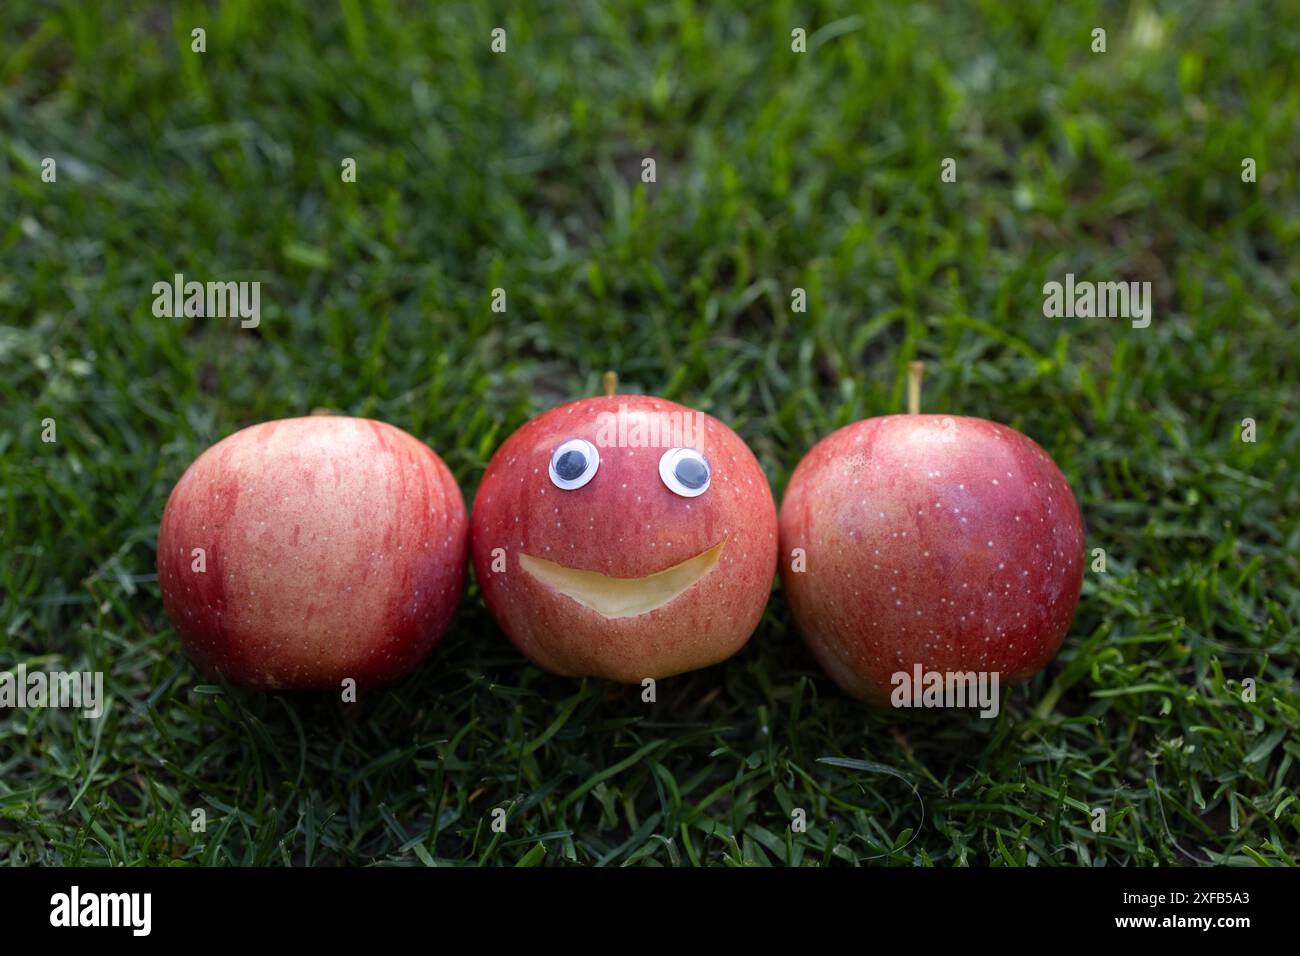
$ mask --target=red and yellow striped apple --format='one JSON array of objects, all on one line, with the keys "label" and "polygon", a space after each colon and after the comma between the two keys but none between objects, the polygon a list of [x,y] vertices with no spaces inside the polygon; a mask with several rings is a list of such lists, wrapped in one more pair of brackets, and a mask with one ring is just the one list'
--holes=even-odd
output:
[{"label": "red and yellow striped apple", "polygon": [[783,589],[797,625],[823,668],[849,693],[875,704],[889,703],[895,674],[922,672],[998,674],[1001,685],[1028,679],[1055,655],[1067,632],[1081,592],[1084,536],[1080,513],[1067,481],[1046,452],[1025,435],[989,420],[953,416],[909,414],[873,418],[844,427],[819,442],[799,463],[788,484],[780,512]]},{"label": "red and yellow striped apple", "polygon": [[443,635],[463,591],[466,575],[468,524],[463,499],[450,470],[430,448],[402,430],[382,422],[348,417],[317,416],[266,422],[243,429],[206,450],[183,474],[167,502],[159,532],[157,564],[164,605],[183,643],[202,671],[263,690],[338,687],[345,677],[367,686],[388,683],[408,673]]},{"label": "red and yellow striped apple", "polygon": [[489,464],[473,505],[471,539],[476,578],[488,608],[515,645],[538,666],[561,675],[598,677],[625,682],[669,676],[722,661],[744,646],[762,616],[776,571],[776,513],[770,487],[757,460],[741,438],[715,418],[657,397],[609,395],[564,404],[527,422],[502,445]]}]

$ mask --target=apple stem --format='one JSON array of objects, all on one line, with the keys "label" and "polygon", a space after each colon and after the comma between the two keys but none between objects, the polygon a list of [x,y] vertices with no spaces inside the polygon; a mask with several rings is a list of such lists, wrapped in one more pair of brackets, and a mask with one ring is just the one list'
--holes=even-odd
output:
[{"label": "apple stem", "polygon": [[919,361],[910,361],[908,365],[908,413],[914,415],[920,413],[921,385],[924,372],[924,363]]},{"label": "apple stem", "polygon": [[618,383],[618,374],[614,371],[610,370],[605,372],[603,376],[603,384],[606,397],[612,397],[617,393]]}]

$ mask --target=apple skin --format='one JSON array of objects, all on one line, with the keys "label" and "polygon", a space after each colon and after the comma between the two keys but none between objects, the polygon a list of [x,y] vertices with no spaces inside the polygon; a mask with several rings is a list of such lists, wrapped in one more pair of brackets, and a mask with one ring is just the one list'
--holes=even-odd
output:
[{"label": "apple skin", "polygon": [[[799,463],[788,484],[780,514],[783,589],[799,629],[824,669],[846,692],[875,705],[888,705],[894,673],[914,671],[997,672],[1001,686],[1025,680],[1044,667],[1060,648],[1076,608],[1082,581],[1084,534],[1078,506],[1066,480],[1051,458],[1026,435],[984,419],[935,415],[893,415],[856,422],[825,437]],[[786,563],[794,548],[806,549],[806,570],[798,572]]]},{"label": "apple skin", "polygon": [[[410,672],[443,635],[463,591],[466,577],[468,525],[463,498],[450,470],[428,446],[396,427],[370,419],[316,416],[265,422],[241,430],[210,447],[191,464],[172,491],[162,516],[156,563],[165,608],[184,646],[202,671],[237,684],[262,689],[338,688],[345,677],[369,687],[391,682]],[[206,572],[192,570],[194,548],[206,550]]]},{"label": "apple skin", "polygon": [[[501,446],[488,465],[473,505],[471,540],[476,579],[488,608],[519,650],[540,668],[565,676],[591,676],[627,683],[670,676],[720,662],[737,652],[751,636],[764,612],[775,576],[777,537],[776,510],[768,481],[752,452],[738,435],[716,418],[654,396],[621,395],[581,399],[552,409],[525,423]],[[609,618],[531,576],[520,564],[520,553],[617,578],[638,578],[656,573],[707,551],[726,538],[715,567],[668,603],[633,617]],[[598,424],[600,413],[617,414],[621,405],[631,417],[643,412],[697,414],[702,425],[702,450],[712,470],[711,485],[700,497],[684,498],[666,488],[657,468],[665,447],[602,447]],[[548,467],[553,450],[568,438],[584,438],[598,448],[601,464],[588,485],[566,492],[550,482]],[[494,548],[504,550],[504,570],[493,570]]]}]

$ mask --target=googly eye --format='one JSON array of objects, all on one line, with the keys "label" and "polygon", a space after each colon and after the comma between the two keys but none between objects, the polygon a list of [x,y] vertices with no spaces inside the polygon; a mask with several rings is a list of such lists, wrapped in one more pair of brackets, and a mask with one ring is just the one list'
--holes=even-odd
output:
[{"label": "googly eye", "polygon": [[707,491],[711,480],[711,469],[703,454],[692,448],[673,448],[664,453],[659,462],[659,471],[662,481],[669,490],[683,497],[696,497]]},{"label": "googly eye", "polygon": [[564,490],[573,490],[584,486],[592,480],[600,464],[599,453],[594,445],[583,439],[571,438],[559,445],[552,454],[549,466],[549,477],[555,486]]}]

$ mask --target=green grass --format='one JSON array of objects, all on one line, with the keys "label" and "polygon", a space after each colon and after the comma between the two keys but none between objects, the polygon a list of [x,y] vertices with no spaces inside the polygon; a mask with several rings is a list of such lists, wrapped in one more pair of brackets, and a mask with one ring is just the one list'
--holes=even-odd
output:
[{"label": "green grass", "polygon": [[[1297,338],[1300,220],[1300,20],[1292,3],[972,4],[634,4],[609,12],[592,2],[497,6],[377,2],[33,5],[0,8],[0,668],[104,669],[112,707],[101,721],[40,709],[0,715],[0,859],[14,864],[265,863],[1104,865],[1295,864],[1300,830],[1300,346]],[[170,487],[200,450],[242,425],[322,407],[389,420],[432,444],[471,498],[492,450],[533,413],[598,389],[601,371],[617,367],[625,390],[653,392],[719,415],[751,443],[779,494],[802,453],[837,425],[902,408],[905,362],[927,361],[926,409],[991,417],[1029,433],[1055,457],[1077,492],[1092,547],[1107,550],[1107,574],[1088,573],[1071,636],[1047,672],[1008,693],[1000,718],[865,711],[824,678],[794,630],[777,588],[755,639],[728,663],[661,683],[653,707],[633,688],[555,678],[524,664],[470,589],[449,639],[409,681],[344,708],[332,697],[255,695],[210,686],[188,664],[163,613],[153,567],[158,520]],[[151,285],[172,276],[262,280],[262,324],[152,317]],[[1153,282],[1154,321],[1044,319],[1042,285],[1065,275]],[[793,26],[809,28],[810,53],[789,52]],[[189,52],[191,26],[207,28],[207,53]],[[508,29],[507,54],[488,51],[493,27]],[[1093,27],[1108,29],[1108,53],[1089,52]],[[357,159],[358,183],[340,182],[341,158]],[[945,156],[958,159],[958,183],[939,182]],[[790,311],[793,287],[808,289],[808,313]],[[1240,181],[1242,157],[1258,161],[1258,183]],[[657,159],[657,183],[639,182],[644,156]],[[57,183],[40,182],[44,156],[57,158]],[[496,286],[509,292],[506,315],[488,308]],[[207,833],[190,833],[192,809],[208,812]],[[41,443],[43,418],[57,420],[58,443]],[[794,807],[807,811],[807,833],[789,832]],[[1258,442],[1239,440],[1244,417],[1258,422]],[[504,836],[489,827],[494,807],[509,813]],[[1091,831],[1091,808],[1107,810],[1106,833]],[[1258,681],[1257,700],[1241,701],[1242,679]]]}]

